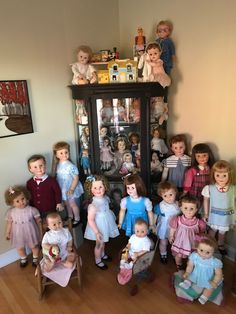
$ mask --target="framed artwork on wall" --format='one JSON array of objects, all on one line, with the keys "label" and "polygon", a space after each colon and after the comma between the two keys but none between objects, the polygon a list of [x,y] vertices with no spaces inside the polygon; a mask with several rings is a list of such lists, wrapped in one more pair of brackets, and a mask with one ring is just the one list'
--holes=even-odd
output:
[{"label": "framed artwork on wall", "polygon": [[27,82],[26,80],[11,80],[9,81],[0,81],[0,138],[5,137],[25,134],[29,133],[33,133],[33,127],[28,93]]}]

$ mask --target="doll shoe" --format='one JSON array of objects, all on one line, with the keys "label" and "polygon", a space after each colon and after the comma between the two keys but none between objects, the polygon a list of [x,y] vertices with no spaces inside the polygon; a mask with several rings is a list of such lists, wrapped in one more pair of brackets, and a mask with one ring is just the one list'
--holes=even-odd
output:
[{"label": "doll shoe", "polygon": [[72,224],[72,228],[75,228],[77,226],[81,223],[81,220],[74,220]]},{"label": "doll shoe", "polygon": [[102,258],[103,261],[110,262],[112,261],[112,259],[109,255],[105,254]]},{"label": "doll shoe", "polygon": [[160,260],[162,264],[167,264],[167,256],[164,255],[160,257]]},{"label": "doll shoe", "polygon": [[101,261],[97,263],[94,264],[99,268],[99,269],[104,270],[108,269],[108,266]]},{"label": "doll shoe", "polygon": [[21,259],[20,263],[20,267],[23,268],[27,266],[28,264],[27,258],[22,258],[24,259]]},{"label": "doll shoe", "polygon": [[177,271],[184,270],[185,270],[186,267],[182,264],[180,265],[178,265],[176,263]]},{"label": "doll shoe", "polygon": [[33,258],[32,262],[32,266],[35,267],[37,267],[38,263],[38,258]]},{"label": "doll shoe", "polygon": [[218,246],[218,249],[221,255],[226,255],[227,253],[227,252],[223,245]]}]

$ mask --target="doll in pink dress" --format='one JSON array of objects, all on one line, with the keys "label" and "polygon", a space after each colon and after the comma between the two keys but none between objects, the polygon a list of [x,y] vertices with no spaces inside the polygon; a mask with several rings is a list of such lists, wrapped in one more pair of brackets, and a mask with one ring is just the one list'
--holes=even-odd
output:
[{"label": "doll in pink dress", "polygon": [[197,206],[198,202],[196,198],[190,195],[184,195],[180,201],[180,207],[182,215],[175,217],[171,219],[169,224],[170,226],[169,241],[172,245],[171,247],[172,253],[175,259],[176,265],[178,270],[183,268],[183,259],[187,259],[187,258],[192,252],[195,247],[195,241],[197,235],[201,235],[201,233],[205,232],[206,226],[205,221],[196,217],[198,210]]},{"label": "doll in pink dress", "polygon": [[113,161],[114,155],[111,148],[109,136],[108,138],[107,136],[103,138],[103,142],[101,148],[100,147],[100,152],[101,170],[102,170],[106,171],[111,169],[111,165]]},{"label": "doll in pink dress", "polygon": [[28,191],[23,187],[19,186],[15,186],[9,188],[5,193],[5,198],[6,204],[11,206],[7,214],[6,239],[11,240],[12,246],[16,248],[21,260],[20,263],[20,267],[24,267],[28,264],[26,251],[26,247],[28,247],[32,250],[33,256],[32,266],[36,267],[38,263],[39,245],[41,237],[41,220],[39,211],[35,208],[28,205],[28,203],[30,196]]}]

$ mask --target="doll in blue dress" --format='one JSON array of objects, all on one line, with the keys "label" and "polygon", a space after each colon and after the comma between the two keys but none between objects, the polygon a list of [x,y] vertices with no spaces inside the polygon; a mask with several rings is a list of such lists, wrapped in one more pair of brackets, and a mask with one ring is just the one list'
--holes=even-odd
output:
[{"label": "doll in blue dress", "polygon": [[121,200],[121,206],[119,214],[119,222],[118,227],[124,229],[126,236],[130,237],[134,232],[134,226],[137,219],[140,218],[144,219],[149,225],[149,229],[152,229],[154,232],[152,205],[150,199],[146,197],[146,188],[144,182],[138,174],[134,174],[130,175],[127,175],[124,180],[124,187],[126,192],[126,196]]}]

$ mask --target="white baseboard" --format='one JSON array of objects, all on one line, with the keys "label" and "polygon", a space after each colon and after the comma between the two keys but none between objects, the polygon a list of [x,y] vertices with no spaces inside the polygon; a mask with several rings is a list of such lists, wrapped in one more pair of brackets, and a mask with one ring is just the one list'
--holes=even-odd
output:
[{"label": "white baseboard", "polygon": [[[4,267],[20,259],[19,254],[18,254],[16,249],[12,249],[8,251],[1,254],[0,255],[0,268]],[[31,250],[27,248],[26,247],[26,251],[27,255],[31,253]]]}]

